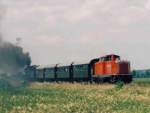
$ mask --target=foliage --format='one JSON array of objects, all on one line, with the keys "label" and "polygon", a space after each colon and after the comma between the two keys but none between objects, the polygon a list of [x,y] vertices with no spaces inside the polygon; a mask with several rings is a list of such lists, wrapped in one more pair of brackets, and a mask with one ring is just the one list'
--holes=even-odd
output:
[{"label": "foliage", "polygon": [[150,110],[150,84],[145,86],[141,85],[140,85],[135,80],[135,82],[128,85],[126,85],[118,90],[116,90],[116,85],[108,84],[82,84],[74,83],[76,84],[64,83],[33,83],[28,87],[24,89],[12,90],[6,90],[0,91],[0,113],[148,113]]},{"label": "foliage", "polygon": [[123,88],[124,84],[124,82],[122,81],[118,81],[116,84],[116,89],[118,89],[118,90]]}]

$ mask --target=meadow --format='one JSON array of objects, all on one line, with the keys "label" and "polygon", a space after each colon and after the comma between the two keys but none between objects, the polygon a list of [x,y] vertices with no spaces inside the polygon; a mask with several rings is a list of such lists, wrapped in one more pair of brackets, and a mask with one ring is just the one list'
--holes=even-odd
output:
[{"label": "meadow", "polygon": [[117,84],[119,85],[105,84],[99,84],[77,83],[39,83],[37,82],[31,83],[27,86],[22,88],[10,88],[9,90],[3,89],[0,90],[0,113],[150,113],[150,79],[136,79],[130,84],[122,86],[123,85]]}]

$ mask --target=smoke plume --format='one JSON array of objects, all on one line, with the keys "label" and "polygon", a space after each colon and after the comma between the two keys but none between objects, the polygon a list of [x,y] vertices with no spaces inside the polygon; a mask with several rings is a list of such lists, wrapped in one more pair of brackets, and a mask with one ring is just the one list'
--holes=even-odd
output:
[{"label": "smoke plume", "polygon": [[9,89],[21,87],[23,86],[27,79],[26,79],[27,77],[24,72],[25,68],[30,65],[31,61],[29,53],[23,51],[23,48],[20,47],[11,43],[3,41],[4,40],[0,39],[0,89]]},{"label": "smoke plume", "polygon": [[5,9],[4,5],[1,2],[0,5],[0,89],[2,88],[4,89],[9,86],[15,86],[15,85],[19,86],[22,80],[23,82],[24,78],[24,69],[28,66],[30,65],[31,61],[29,53],[25,52],[24,52],[23,48],[17,45],[13,44],[9,42],[4,41],[4,37],[2,37],[1,27],[2,19],[4,19],[4,16],[6,12]]},{"label": "smoke plume", "polygon": [[25,53],[23,50],[24,49],[16,45],[14,45],[10,43],[2,41],[2,39],[0,39],[0,74],[5,73],[9,74],[9,75],[18,73],[19,72],[23,71],[25,67],[30,65],[31,61],[30,58],[29,53]]}]

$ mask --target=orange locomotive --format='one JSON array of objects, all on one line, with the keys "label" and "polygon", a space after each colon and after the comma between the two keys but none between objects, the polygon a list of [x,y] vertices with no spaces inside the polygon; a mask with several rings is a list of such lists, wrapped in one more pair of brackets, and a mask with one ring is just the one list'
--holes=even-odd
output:
[{"label": "orange locomotive", "polygon": [[97,78],[99,80],[108,80],[113,83],[119,80],[126,82],[130,82],[132,81],[132,77],[130,67],[130,62],[126,61],[122,61],[120,60],[120,56],[112,54],[111,55],[107,55],[103,57],[99,58],[99,61],[95,62],[93,66],[93,78]]}]

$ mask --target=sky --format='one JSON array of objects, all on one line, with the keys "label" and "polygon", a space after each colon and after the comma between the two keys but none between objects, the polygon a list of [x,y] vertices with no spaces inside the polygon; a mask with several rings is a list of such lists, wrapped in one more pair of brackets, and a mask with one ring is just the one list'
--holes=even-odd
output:
[{"label": "sky", "polygon": [[16,43],[16,38],[21,38],[20,46],[24,47],[25,51],[29,51],[32,58],[32,64],[45,65],[49,65],[58,63],[67,64],[73,61],[76,62],[87,62],[94,58],[96,58],[108,54],[116,54],[121,56],[125,60],[129,60],[131,63],[132,69],[146,69],[150,68],[150,51],[149,53],[150,47],[150,0],[35,0],[1,0],[1,7],[3,6],[4,11],[1,27],[2,36],[4,40],[14,43]]}]

